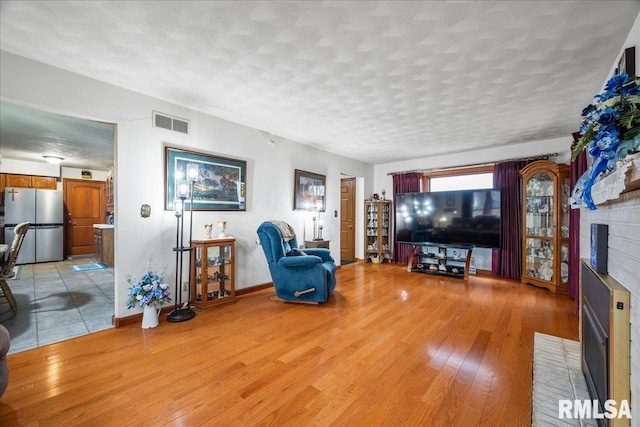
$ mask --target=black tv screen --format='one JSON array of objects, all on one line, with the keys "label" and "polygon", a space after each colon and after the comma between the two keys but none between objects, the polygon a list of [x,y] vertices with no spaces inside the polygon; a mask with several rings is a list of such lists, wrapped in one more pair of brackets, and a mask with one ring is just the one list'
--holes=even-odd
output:
[{"label": "black tv screen", "polygon": [[395,242],[422,243],[466,244],[482,247],[500,248],[500,189],[483,189],[481,190],[469,190],[434,192],[404,193],[396,194],[395,231]]}]

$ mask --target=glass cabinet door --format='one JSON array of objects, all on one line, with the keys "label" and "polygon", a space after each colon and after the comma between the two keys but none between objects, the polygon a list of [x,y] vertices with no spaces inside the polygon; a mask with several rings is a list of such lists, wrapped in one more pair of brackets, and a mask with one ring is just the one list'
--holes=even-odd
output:
[{"label": "glass cabinet door", "polygon": [[554,265],[553,250],[553,241],[534,238],[527,238],[526,269],[525,274],[528,276],[539,279],[549,281],[553,280]]},{"label": "glass cabinet door", "polygon": [[554,236],[556,220],[554,214],[554,177],[545,172],[541,172],[533,175],[526,183],[525,189],[526,207],[525,219],[526,257],[526,269],[524,273],[528,276],[547,281],[553,281],[555,268],[554,263]]},{"label": "glass cabinet door", "polygon": [[560,248],[561,252],[560,257],[560,282],[564,284],[568,284],[569,268],[569,244],[570,194],[570,178],[561,178],[561,208],[560,231]]},{"label": "glass cabinet door", "polygon": [[[196,247],[196,272],[195,277],[196,293],[195,298],[196,302],[211,301],[224,298],[231,295],[231,290],[229,284],[232,278],[233,270],[231,267],[232,261],[232,245],[222,245],[220,246]],[[206,253],[206,257],[202,255]]]},{"label": "glass cabinet door", "polygon": [[522,221],[522,282],[548,289],[553,292],[568,293],[569,272],[570,194],[569,166],[545,160],[537,160],[527,165],[519,172],[523,180]]}]

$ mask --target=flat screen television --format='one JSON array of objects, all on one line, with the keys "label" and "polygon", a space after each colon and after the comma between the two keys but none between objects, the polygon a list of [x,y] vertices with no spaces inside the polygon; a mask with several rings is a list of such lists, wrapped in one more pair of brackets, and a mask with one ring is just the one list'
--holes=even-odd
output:
[{"label": "flat screen television", "polygon": [[409,243],[434,243],[474,245],[479,247],[500,248],[500,225],[501,221],[500,198],[500,189],[482,189],[480,190],[465,190],[455,191],[402,193],[396,194],[395,229],[395,241]]}]

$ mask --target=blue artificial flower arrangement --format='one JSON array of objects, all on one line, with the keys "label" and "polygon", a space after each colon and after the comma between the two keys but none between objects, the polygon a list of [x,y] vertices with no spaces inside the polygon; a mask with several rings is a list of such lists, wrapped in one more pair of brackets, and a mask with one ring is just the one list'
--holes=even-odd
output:
[{"label": "blue artificial flower arrangement", "polygon": [[129,288],[127,303],[128,308],[134,308],[137,303],[142,307],[149,305],[162,305],[171,301],[168,290],[168,286],[164,281],[164,270],[159,274],[155,272],[151,269],[151,259],[148,266],[147,272],[140,280],[136,279],[129,275],[125,279],[133,286]]},{"label": "blue artificial flower arrangement", "polygon": [[576,145],[572,150],[572,159],[575,159],[580,152],[587,149],[590,156],[594,158],[593,164],[577,182],[573,194],[574,204],[579,204],[585,203],[590,209],[595,209],[591,196],[591,186],[604,176],[616,169],[616,160],[623,159],[630,153],[637,151],[640,143],[640,78],[623,73],[611,77],[605,86],[604,91],[594,97],[594,103],[587,106],[582,112],[583,120],[580,130],[581,137]]}]

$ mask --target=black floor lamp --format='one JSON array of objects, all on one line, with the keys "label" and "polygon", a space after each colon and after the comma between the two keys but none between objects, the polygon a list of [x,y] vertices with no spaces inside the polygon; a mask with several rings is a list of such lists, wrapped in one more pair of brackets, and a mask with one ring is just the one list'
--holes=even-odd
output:
[{"label": "black floor lamp", "polygon": [[[183,181],[176,184],[176,192],[180,200],[175,202],[175,215],[177,219],[176,245],[173,249],[176,253],[176,299],[174,309],[167,317],[168,322],[180,322],[189,320],[195,317],[195,311],[191,309],[190,305],[191,287],[191,275],[189,271],[188,288],[188,297],[186,305],[183,308],[182,299],[181,283],[183,274],[183,256],[184,252],[189,252],[189,266],[191,266],[193,253],[191,246],[193,227],[193,188],[198,175],[198,165],[193,163],[187,164],[187,172],[188,184]],[[189,246],[185,248],[183,239],[184,233],[184,205],[188,193],[190,198]]]}]

